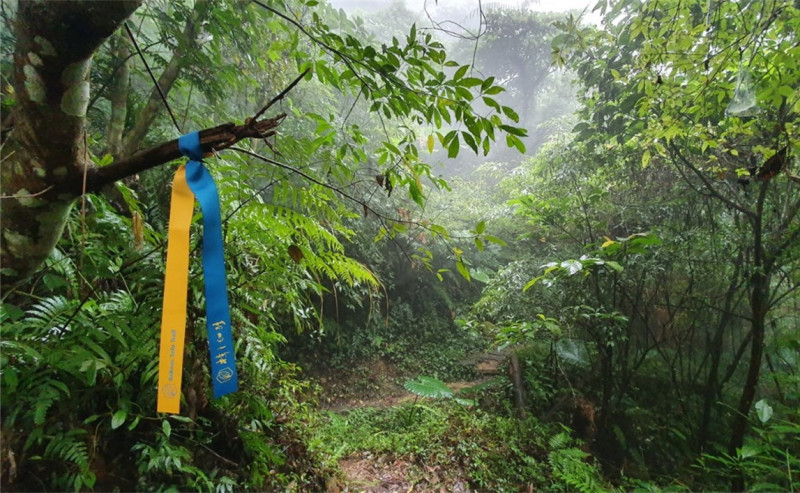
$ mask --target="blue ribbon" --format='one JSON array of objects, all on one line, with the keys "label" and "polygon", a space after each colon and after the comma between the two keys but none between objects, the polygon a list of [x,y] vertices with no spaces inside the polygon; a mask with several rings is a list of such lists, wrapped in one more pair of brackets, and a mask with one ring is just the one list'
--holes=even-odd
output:
[{"label": "blue ribbon", "polygon": [[228,302],[220,208],[217,190],[213,179],[202,163],[203,153],[200,145],[199,132],[194,132],[180,137],[178,143],[180,151],[189,158],[186,168],[186,177],[188,185],[200,203],[203,214],[203,236],[202,255],[205,289],[207,328],[211,362],[211,374],[214,398],[219,397],[238,390],[238,376],[236,368]]}]

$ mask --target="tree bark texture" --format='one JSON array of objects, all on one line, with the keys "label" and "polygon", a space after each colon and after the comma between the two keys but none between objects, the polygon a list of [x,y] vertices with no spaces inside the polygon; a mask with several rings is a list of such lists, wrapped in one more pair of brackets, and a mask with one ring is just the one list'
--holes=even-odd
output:
[{"label": "tree bark texture", "polygon": [[[44,262],[60,237],[74,199],[85,193],[100,191],[103,186],[181,157],[177,139],[116,160],[110,165],[98,168],[91,165],[85,143],[85,115],[89,100],[89,71],[92,55],[140,4],[141,0],[37,2],[25,0],[19,4],[14,63],[14,85],[17,101],[12,114],[14,127],[2,145],[2,159],[0,215],[0,287],[7,288],[30,277]],[[200,132],[201,146],[206,153],[225,149],[246,138],[264,138],[274,135],[285,114],[259,120],[249,118],[244,125],[224,124]],[[299,77],[278,99],[300,81]]]},{"label": "tree bark texture", "polygon": [[114,50],[115,57],[121,64],[112,76],[113,80],[110,86],[108,95],[111,106],[111,112],[107,128],[106,143],[107,152],[116,160],[123,156],[123,136],[127,114],[127,103],[130,86],[130,76],[131,52],[130,41],[125,31],[121,30],[117,33]]},{"label": "tree bark texture", "polygon": [[516,352],[511,352],[509,369],[514,391],[514,399],[516,412],[519,419],[525,419],[527,415],[526,408],[526,402],[524,385],[522,375],[522,370],[519,358]]},{"label": "tree bark texture", "polygon": [[17,102],[12,111],[14,128],[2,147],[2,233],[0,239],[2,262],[0,281],[3,285],[27,276],[45,260],[59,238],[75,195],[59,192],[56,186],[66,180],[77,180],[87,167],[84,133],[85,114],[89,100],[89,71],[93,53],[140,4],[141,0],[111,0],[102,2],[73,0],[56,2],[20,1],[16,22],[13,83]]}]

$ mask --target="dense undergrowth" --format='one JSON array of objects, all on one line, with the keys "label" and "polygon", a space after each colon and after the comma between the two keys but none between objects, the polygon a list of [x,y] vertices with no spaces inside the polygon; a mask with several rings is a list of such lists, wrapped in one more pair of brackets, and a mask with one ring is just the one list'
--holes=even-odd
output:
[{"label": "dense undergrowth", "polygon": [[[310,447],[332,461],[363,452],[402,459],[416,466],[417,472],[409,474],[409,479],[423,489],[446,486],[456,479],[465,478],[475,490],[516,491],[530,487],[552,491],[602,491],[608,486],[590,457],[563,427],[552,423],[545,425],[536,418],[522,420],[463,406],[455,402],[437,403],[426,402],[385,409],[357,409],[341,415],[331,413],[323,416]],[[441,484],[435,484],[424,472],[433,469],[442,471]]]},{"label": "dense undergrowth", "polygon": [[[351,486],[343,464],[355,458],[401,471],[409,488],[493,491],[656,491],[800,491],[800,250],[797,83],[800,78],[797,2],[599,1],[608,22],[602,27],[540,17],[523,9],[488,9],[485,45],[458,45],[478,66],[458,65],[428,33],[398,25],[397,11],[385,14],[381,43],[362,45],[371,35],[323,2],[308,0],[297,13],[317,41],[309,41],[271,13],[244,11],[238,2],[166,2],[141,14],[141,36],[166,54],[183,45],[181,33],[197,19],[210,32],[171,94],[202,116],[191,124],[203,127],[251,114],[254,94],[281,92],[295,71],[313,68],[281,110],[289,113],[277,141],[207,158],[223,203],[228,282],[242,388],[220,400],[211,400],[198,238],[193,233],[182,416],[155,412],[159,320],[162,298],[170,170],[155,169],[78,202],[46,266],[26,282],[4,288],[0,320],[2,491],[319,491]],[[375,408],[349,402],[338,413],[322,410],[337,399],[378,400],[410,379],[431,380],[474,382],[454,400],[422,393]],[[114,163],[105,143],[93,140],[114,123],[107,93],[89,111],[85,141],[100,168]],[[453,162],[461,149],[494,151],[498,144],[525,152],[520,124],[537,129],[525,158],[502,151],[470,174],[472,161]],[[745,59],[761,84],[752,114],[729,114],[747,73]],[[91,89],[117,81],[117,45],[97,54]],[[554,113],[571,77],[578,85],[579,113],[545,122],[532,113]],[[141,67],[127,98],[129,108],[143,114],[151,84]],[[538,62],[547,73],[551,54],[564,72],[534,84],[515,69]],[[499,353],[491,378],[475,372],[476,354]],[[166,118],[158,118],[144,146],[172,137]],[[433,162],[455,163],[450,194]],[[513,48],[518,63],[482,68]],[[3,111],[15,105],[3,75]],[[506,72],[480,80],[477,73],[492,68]],[[254,158],[256,152],[286,160],[285,164]],[[368,65],[339,63],[342,52]],[[225,67],[212,81],[203,70]]]},{"label": "dense undergrowth", "polygon": [[[300,368],[275,357],[275,347],[284,340],[269,313],[261,317],[246,295],[233,295],[232,310],[241,357],[239,370],[245,375],[239,392],[220,400],[209,399],[207,344],[204,332],[193,329],[204,325],[200,309],[189,309],[182,415],[171,416],[156,414],[157,332],[163,286],[162,233],[145,224],[140,231],[102,196],[89,196],[84,210],[77,210],[71,215],[67,233],[44,271],[30,283],[6,294],[2,308],[2,422],[3,490],[29,491],[112,490],[205,491],[269,490],[284,488],[321,489],[328,473],[308,450],[306,424],[316,413],[314,388],[300,377]],[[190,299],[201,299],[202,278],[192,277]],[[138,205],[127,186],[119,187],[135,209]],[[260,285],[269,290],[269,278]]]}]

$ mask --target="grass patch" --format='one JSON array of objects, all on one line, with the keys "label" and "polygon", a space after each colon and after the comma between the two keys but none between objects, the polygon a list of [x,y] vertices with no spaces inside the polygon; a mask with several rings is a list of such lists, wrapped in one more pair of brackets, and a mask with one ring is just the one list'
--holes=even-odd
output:
[{"label": "grass patch", "polygon": [[606,483],[592,461],[582,456],[578,444],[562,428],[530,418],[523,420],[490,414],[477,409],[470,409],[452,402],[423,403],[384,409],[359,408],[343,415],[331,413],[324,414],[315,426],[309,446],[311,450],[326,458],[326,462],[333,463],[356,454],[378,456],[402,457],[422,469],[441,469],[468,480],[472,488],[496,491],[519,491],[531,485],[536,489],[574,491],[584,484],[589,492]]}]

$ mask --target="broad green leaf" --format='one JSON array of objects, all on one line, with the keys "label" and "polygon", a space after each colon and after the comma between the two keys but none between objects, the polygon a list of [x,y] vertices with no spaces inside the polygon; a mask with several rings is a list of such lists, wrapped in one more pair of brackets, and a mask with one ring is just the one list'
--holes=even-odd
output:
[{"label": "broad green leaf", "polygon": [[473,77],[469,77],[462,80],[461,83],[464,87],[470,88],[475,86],[482,85],[483,81],[481,79]]},{"label": "broad green leaf", "polygon": [[417,180],[411,180],[409,184],[409,193],[411,197],[420,207],[424,207],[424,199],[422,191],[420,182]]},{"label": "broad green leaf", "polygon": [[502,124],[504,125],[500,125],[500,129],[512,135],[519,137],[527,137],[527,132],[525,129],[508,125]]},{"label": "broad green leaf", "polygon": [[477,143],[474,138],[469,132],[463,131],[462,132],[462,136],[465,143],[477,154],[478,154],[478,147]]},{"label": "broad green leaf", "polygon": [[514,122],[519,124],[519,116],[514,110],[514,109],[508,106],[502,106],[502,111],[506,116],[508,118]]},{"label": "broad green leaf", "polygon": [[766,400],[762,399],[757,402],[755,406],[759,420],[763,423],[767,423],[771,418],[773,414],[773,409]]},{"label": "broad green leaf", "polygon": [[737,450],[739,458],[741,459],[745,459],[756,456],[762,453],[764,451],[760,447],[752,445],[744,445],[741,449]]},{"label": "broad green leaf", "polygon": [[487,96],[483,96],[485,97],[482,97],[483,102],[488,106],[498,111],[501,111],[501,107],[499,103],[494,99]]},{"label": "broad green leaf", "polygon": [[127,411],[123,409],[119,409],[113,413],[111,421],[111,428],[116,429],[122,425],[125,421],[127,416]]},{"label": "broad green leaf", "polygon": [[544,276],[540,276],[531,280],[527,283],[525,285],[523,288],[523,292],[525,292],[532,287],[538,282],[542,279],[544,278]]},{"label": "broad green leaf", "polygon": [[432,224],[428,227],[430,231],[439,235],[446,239],[450,238],[449,232],[442,226],[437,224]]},{"label": "broad green leaf", "polygon": [[385,226],[381,226],[378,231],[374,239],[374,242],[377,243],[379,242],[387,235],[388,231],[386,227]]},{"label": "broad green leaf", "polygon": [[483,284],[488,283],[490,279],[489,275],[485,272],[481,271],[476,271],[471,273],[473,279],[475,279],[480,282],[485,283]]},{"label": "broad green leaf", "polygon": [[463,261],[459,260],[456,263],[457,269],[462,276],[463,277],[468,281],[472,280],[470,274],[469,270]]},{"label": "broad green leaf", "polygon": [[454,392],[442,381],[434,377],[420,376],[415,380],[407,380],[404,384],[405,389],[421,397],[434,398],[449,398],[453,396]]},{"label": "broad green leaf", "polygon": [[490,242],[504,247],[508,244],[503,240],[497,237],[490,235],[484,235],[485,240]]},{"label": "broad green leaf", "polygon": [[524,143],[517,137],[511,134],[506,134],[506,140],[508,147],[515,147],[519,152],[525,154],[526,150]]},{"label": "broad green leaf", "polygon": [[642,167],[647,167],[650,162],[651,158],[651,155],[649,150],[645,150],[642,155],[642,157],[641,161]]},{"label": "broad green leaf", "polygon": [[458,153],[459,153],[460,147],[459,137],[456,135],[450,142],[448,146],[448,158],[453,158],[457,157]]}]

